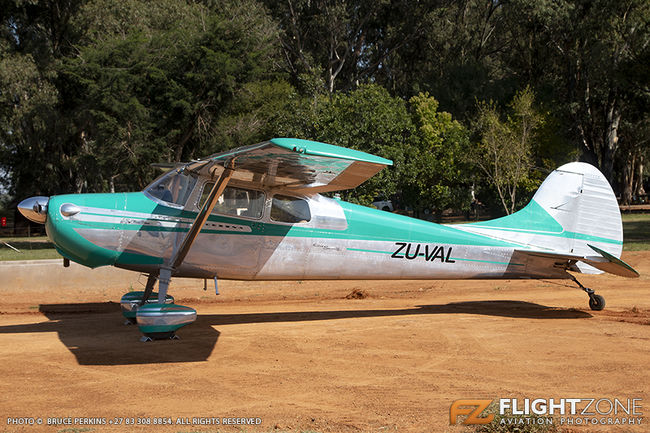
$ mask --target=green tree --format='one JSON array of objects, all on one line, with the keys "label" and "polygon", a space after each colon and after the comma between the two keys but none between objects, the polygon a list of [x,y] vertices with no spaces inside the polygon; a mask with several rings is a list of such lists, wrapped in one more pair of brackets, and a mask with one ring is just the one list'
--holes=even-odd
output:
[{"label": "green tree", "polygon": [[412,137],[415,131],[405,103],[402,99],[393,97],[382,87],[375,85],[362,85],[356,90],[346,93],[336,93],[331,97],[321,96],[316,99],[305,97],[291,104],[291,111],[280,113],[274,120],[276,135],[311,139],[372,153],[394,161],[394,166],[383,170],[368,181],[353,190],[342,192],[343,198],[350,201],[369,205],[376,196],[390,196],[398,191],[406,164],[405,159],[407,150],[412,144]]},{"label": "green tree", "polygon": [[420,93],[409,100],[413,122],[417,131],[412,140],[413,145],[405,149],[406,159],[401,185],[405,201],[412,204],[417,216],[425,209],[433,210],[439,217],[446,208],[466,209],[470,204],[469,184],[469,169],[464,156],[469,147],[469,134],[466,128],[456,120],[453,120],[451,114],[438,111],[438,102],[427,93]]},{"label": "green tree", "polygon": [[332,98],[321,96],[315,100],[305,97],[289,104],[289,109],[278,115],[274,120],[277,135],[294,136],[318,140],[375,154],[394,160],[395,166],[384,170],[359,187],[341,194],[347,200],[368,205],[377,196],[390,197],[395,194],[400,194],[404,203],[415,210],[419,216],[426,208],[439,213],[448,208],[462,209],[468,207],[470,199],[468,180],[470,167],[463,157],[469,146],[469,133],[465,127],[448,113],[438,111],[438,102],[426,93],[413,97],[407,105],[401,98],[393,97],[383,88],[377,85],[363,85],[348,93],[336,93]]},{"label": "green tree", "polygon": [[274,72],[278,62],[277,27],[264,8],[255,0],[231,0],[212,5],[195,2],[160,1],[155,4],[141,0],[111,2],[106,0],[72,1],[57,2],[13,1],[3,10],[0,45],[0,79],[3,85],[0,94],[0,133],[1,171],[10,175],[11,194],[22,196],[40,192],[44,194],[141,188],[153,177],[151,162],[185,160],[222,149],[219,121],[245,87],[259,81],[281,81]]},{"label": "green tree", "polygon": [[[83,162],[85,166],[95,165],[93,190],[113,190],[115,179],[121,188],[142,188],[152,177],[151,162],[172,162],[192,159],[224,148],[218,140],[224,137],[219,121],[235,98],[248,85],[270,75],[274,59],[273,45],[274,29],[264,11],[253,2],[232,2],[233,9],[220,8],[210,10],[200,4],[165,1],[153,8],[146,2],[135,0],[122,4],[107,4],[100,0],[91,7],[84,8],[78,19],[90,25],[85,37],[86,44],[78,47],[79,55],[62,60],[60,70],[64,78],[65,97],[70,103],[69,116],[74,119],[79,141],[91,150],[87,153],[95,160]],[[246,5],[250,6],[244,15],[241,11]]]},{"label": "green tree", "polygon": [[428,92],[436,97],[442,109],[453,113],[455,117],[463,121],[472,117],[476,108],[475,101],[492,99],[498,102],[503,98],[510,98],[514,93],[517,85],[501,55],[508,50],[507,30],[503,12],[508,6],[508,2],[488,2],[481,0],[462,0],[453,2],[423,1],[412,18],[415,22],[414,27],[420,29],[413,39],[401,49],[390,56],[379,75],[378,80],[401,95],[408,97],[419,92]]},{"label": "green tree", "polygon": [[17,1],[3,2],[0,11],[0,170],[3,174],[1,181],[12,196],[19,199],[35,193],[48,194],[60,190],[76,190],[78,183],[69,157],[74,147],[69,139],[70,123],[61,112],[61,95],[57,85],[56,59],[70,53],[68,41],[74,39],[74,30],[69,20],[77,12],[80,1],[72,0],[52,2]]},{"label": "green tree", "polygon": [[296,90],[285,80],[279,78],[274,80],[253,81],[245,84],[237,90],[232,101],[217,122],[215,129],[215,142],[220,146],[206,149],[201,153],[206,154],[219,150],[226,150],[231,148],[263,141],[275,136],[305,136],[305,132],[289,132],[280,125],[280,119],[292,117],[298,106],[304,102]]},{"label": "green tree", "polygon": [[40,71],[31,55],[14,52],[5,52],[0,60],[0,128],[0,170],[7,175],[0,180],[11,195],[23,196],[36,193],[47,194],[51,191],[52,185],[67,177],[66,171],[68,162],[58,140],[62,133],[56,108],[59,100],[59,94],[49,77]]},{"label": "green tree", "polygon": [[282,29],[280,40],[283,52],[285,70],[293,77],[294,84],[302,90],[313,94],[323,90],[331,95],[337,90],[349,91],[360,83],[371,81],[385,68],[387,59],[403,48],[421,32],[420,22],[415,19],[422,7],[412,2],[380,0],[371,2],[356,0],[335,1],[331,0],[264,0]]},{"label": "green tree", "polygon": [[368,205],[377,196],[390,196],[398,191],[400,179],[405,168],[405,149],[410,146],[414,129],[404,101],[393,97],[382,87],[374,85],[365,85],[347,94],[335,94],[331,101],[321,104],[318,121],[315,125],[315,136],[318,140],[375,154],[394,161],[394,167],[383,170],[371,179],[355,189],[343,194],[344,198]]},{"label": "green tree", "polygon": [[542,117],[533,105],[534,101],[534,93],[528,87],[522,91],[518,92],[509,105],[511,113],[506,120],[502,120],[498,108],[492,103],[482,102],[478,104],[478,113],[475,127],[481,139],[470,156],[474,163],[482,172],[488,181],[495,189],[505,212],[509,214],[515,212],[517,193],[520,188],[526,188],[530,178],[530,172],[533,166],[531,155],[536,132],[542,121]]}]

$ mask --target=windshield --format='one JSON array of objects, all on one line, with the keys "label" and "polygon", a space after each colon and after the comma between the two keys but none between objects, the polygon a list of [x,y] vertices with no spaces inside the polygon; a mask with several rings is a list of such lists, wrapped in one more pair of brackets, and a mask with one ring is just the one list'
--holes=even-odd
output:
[{"label": "windshield", "polygon": [[152,196],[158,199],[168,203],[184,206],[188,199],[196,183],[196,177],[185,173],[181,170],[174,170],[160,177],[144,190]]}]

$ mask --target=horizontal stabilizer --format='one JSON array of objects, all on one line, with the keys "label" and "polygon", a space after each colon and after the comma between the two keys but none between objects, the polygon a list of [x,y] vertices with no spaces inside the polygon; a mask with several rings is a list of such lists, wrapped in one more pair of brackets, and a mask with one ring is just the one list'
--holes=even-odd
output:
[{"label": "horizontal stabilizer", "polygon": [[629,265],[620,259],[592,245],[588,244],[589,247],[605,258],[608,262],[600,267],[591,264],[595,267],[606,272],[621,276],[633,278],[639,278],[639,273]]},{"label": "horizontal stabilizer", "polygon": [[596,247],[589,245],[598,255],[596,256],[585,256],[567,253],[563,253],[547,251],[525,250],[516,250],[517,253],[540,258],[553,259],[557,262],[565,262],[569,267],[577,262],[582,262],[602,271],[623,277],[634,278],[639,277],[639,273],[626,263],[612,255]]}]

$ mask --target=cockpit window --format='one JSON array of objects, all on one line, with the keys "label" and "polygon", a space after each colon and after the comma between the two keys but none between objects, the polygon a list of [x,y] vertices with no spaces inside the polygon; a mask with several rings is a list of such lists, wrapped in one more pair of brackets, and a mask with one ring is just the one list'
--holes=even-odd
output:
[{"label": "cockpit window", "polygon": [[185,173],[181,170],[175,170],[162,176],[151,184],[146,190],[150,195],[165,202],[183,206],[185,205],[197,181],[196,177]]},{"label": "cockpit window", "polygon": [[300,223],[309,222],[311,219],[311,215],[307,201],[305,200],[293,197],[281,195],[275,195],[272,200],[271,215],[271,219],[278,222],[295,223]]},{"label": "cockpit window", "polygon": [[[240,216],[252,218],[261,218],[264,207],[265,199],[264,193],[260,191],[228,186],[224,189],[223,193],[218,199],[212,213],[227,215]],[[210,182],[204,185],[202,195],[198,204],[199,208],[203,206],[214,184]]]}]

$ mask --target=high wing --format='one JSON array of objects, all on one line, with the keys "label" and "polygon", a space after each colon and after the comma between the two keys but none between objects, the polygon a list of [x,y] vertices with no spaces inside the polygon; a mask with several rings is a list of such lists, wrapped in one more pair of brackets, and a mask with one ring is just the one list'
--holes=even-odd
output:
[{"label": "high wing", "polygon": [[184,169],[201,175],[215,178],[221,175],[225,167],[233,168],[232,179],[272,188],[283,188],[302,193],[320,193],[354,188],[373,176],[386,166],[394,164],[390,160],[359,151],[323,143],[293,138],[275,138],[268,141],[212,155],[204,159],[188,163]]},{"label": "high wing", "polygon": [[573,268],[576,262],[583,262],[601,271],[624,277],[633,278],[639,277],[639,273],[626,263],[618,258],[592,245],[587,245],[599,255],[591,256],[584,256],[559,252],[528,250],[519,249],[515,252],[532,258],[549,259],[554,260],[557,265],[568,268],[570,270],[578,270]]}]

